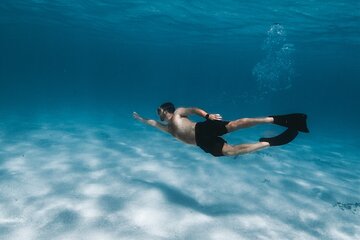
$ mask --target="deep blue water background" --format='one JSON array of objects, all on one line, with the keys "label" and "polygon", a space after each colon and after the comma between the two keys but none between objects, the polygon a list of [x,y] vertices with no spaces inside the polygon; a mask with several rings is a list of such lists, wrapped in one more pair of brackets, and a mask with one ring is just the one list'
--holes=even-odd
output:
[{"label": "deep blue water background", "polygon": [[[221,1],[137,0],[126,1],[104,0],[71,1],[67,0],[33,1],[1,0],[0,5],[0,239],[244,239],[360,239],[360,189],[359,132],[360,109],[360,1],[281,1],[245,1],[225,0]],[[213,113],[221,113],[226,120],[242,117],[252,117],[294,112],[307,112],[310,134],[301,134],[290,144],[236,157],[215,158],[196,147],[186,145],[155,129],[134,120],[131,112],[136,111],[145,117],[156,118],[155,108],[165,101],[172,101],[177,106],[196,106]],[[224,136],[230,144],[256,142],[260,136],[272,136],[284,129],[280,126],[265,124]]]},{"label": "deep blue water background", "polygon": [[[244,1],[108,1],[4,1],[0,2],[0,106],[5,116],[11,113],[33,116],[39,113],[57,113],[65,111],[82,113],[99,112],[103,115],[116,112],[125,117],[136,111],[150,117],[155,117],[154,110],[163,101],[172,101],[178,106],[198,106],[212,112],[221,112],[226,119],[248,116],[262,116],[268,114],[292,112],[307,112],[313,127],[335,127],[344,126],[352,131],[360,119],[359,103],[360,77],[360,1]],[[294,73],[291,79],[292,86],[285,90],[274,91],[264,96],[257,87],[253,69],[264,57],[263,44],[269,30],[274,23],[280,23],[286,31],[287,42],[293,44],[295,50],[292,55]]]}]

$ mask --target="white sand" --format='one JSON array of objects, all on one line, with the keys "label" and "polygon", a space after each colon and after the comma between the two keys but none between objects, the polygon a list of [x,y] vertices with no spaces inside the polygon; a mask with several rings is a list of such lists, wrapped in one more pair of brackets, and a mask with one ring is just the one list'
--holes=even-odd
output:
[{"label": "white sand", "polygon": [[[343,142],[319,136],[301,135],[291,144],[281,147],[266,149],[259,152],[234,158],[215,158],[194,147],[184,145],[167,135],[131,122],[126,125],[92,125],[79,122],[62,124],[15,122],[2,123],[0,133],[0,239],[205,239],[360,239],[360,206],[355,205],[360,202],[360,168],[358,146],[353,142]],[[259,135],[244,136],[240,133],[228,138],[232,141],[256,140]]]}]

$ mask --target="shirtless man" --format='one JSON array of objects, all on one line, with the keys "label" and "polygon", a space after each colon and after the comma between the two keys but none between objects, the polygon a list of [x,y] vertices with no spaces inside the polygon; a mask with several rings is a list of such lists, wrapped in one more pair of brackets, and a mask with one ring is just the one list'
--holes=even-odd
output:
[{"label": "shirtless man", "polygon": [[[307,115],[298,113],[296,114],[281,115],[257,118],[243,118],[231,121],[223,121],[220,114],[210,114],[203,110],[198,108],[187,108],[181,107],[176,109],[172,103],[168,102],[161,105],[157,110],[160,120],[168,123],[166,124],[150,119],[143,118],[138,113],[134,112],[133,117],[141,122],[148,124],[170,134],[179,140],[192,145],[196,145],[205,151],[217,157],[224,156],[231,156],[253,152],[271,146],[277,146],[289,143],[297,136],[298,131],[305,132],[309,132],[306,123]],[[253,126],[266,123],[272,123],[287,127],[285,131],[279,135],[272,138],[260,138],[258,143],[232,145],[228,144],[221,136],[239,129]],[[206,121],[196,123],[189,120],[188,115],[194,114],[205,118]]]}]

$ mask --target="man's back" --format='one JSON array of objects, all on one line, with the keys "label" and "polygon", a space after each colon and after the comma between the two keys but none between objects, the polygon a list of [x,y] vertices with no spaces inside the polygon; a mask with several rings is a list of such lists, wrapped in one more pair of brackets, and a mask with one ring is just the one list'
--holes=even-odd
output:
[{"label": "man's back", "polygon": [[195,125],[197,124],[188,119],[188,117],[186,116],[181,115],[182,111],[181,107],[175,111],[173,116],[171,120],[169,121],[168,126],[169,133],[171,134],[178,139],[186,143],[196,145],[195,136]]}]

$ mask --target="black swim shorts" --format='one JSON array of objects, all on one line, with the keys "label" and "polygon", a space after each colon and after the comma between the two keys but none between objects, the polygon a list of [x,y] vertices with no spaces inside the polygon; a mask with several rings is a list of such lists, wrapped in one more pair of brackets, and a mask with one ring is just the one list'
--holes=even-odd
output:
[{"label": "black swim shorts", "polygon": [[195,126],[195,134],[196,144],[202,149],[206,152],[218,157],[219,156],[223,156],[222,150],[223,146],[226,142],[223,138],[219,137],[229,132],[227,131],[226,126],[229,122],[227,121],[211,120],[207,120],[203,122],[198,122]]}]

